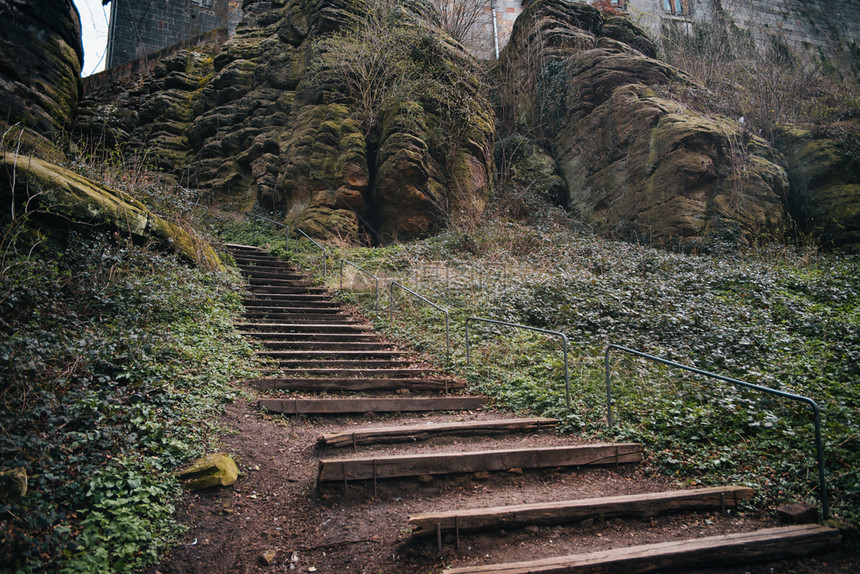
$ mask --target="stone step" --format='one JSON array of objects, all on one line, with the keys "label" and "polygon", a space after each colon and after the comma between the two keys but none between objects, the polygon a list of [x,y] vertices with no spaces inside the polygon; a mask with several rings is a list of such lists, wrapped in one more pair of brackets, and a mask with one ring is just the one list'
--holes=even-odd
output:
[{"label": "stone step", "polygon": [[591,518],[607,518],[623,516],[634,516],[646,519],[659,515],[679,512],[724,510],[737,507],[739,501],[751,498],[754,493],[752,488],[729,486],[630,495],[582,499],[540,503],[422,513],[409,517],[408,523],[415,537],[432,536],[438,533],[457,532],[462,533],[498,529],[521,528],[530,525],[543,526],[577,522]]},{"label": "stone step", "polygon": [[327,414],[382,413],[448,411],[470,411],[478,409],[486,405],[488,401],[485,397],[465,396],[450,397],[418,398],[355,398],[333,399],[260,399],[257,404],[258,408],[270,412],[288,414]]},{"label": "stone step", "polygon": [[322,435],[318,440],[318,446],[335,448],[362,445],[425,441],[436,437],[466,437],[534,432],[544,429],[555,427],[558,423],[557,419],[547,418],[519,418],[515,419],[505,419],[485,420],[382,427],[360,427],[355,430]]},{"label": "stone step", "polygon": [[753,562],[792,558],[835,549],[841,545],[841,536],[838,530],[817,525],[798,525],[764,529],[756,531],[609,549],[587,553],[505,564],[486,564],[446,569],[441,574],[557,574],[614,573],[633,574],[694,569],[703,567],[743,565]]},{"label": "stone step", "polygon": [[599,466],[625,463],[637,463],[641,461],[641,445],[633,443],[610,443],[602,444],[516,449],[505,449],[468,452],[449,452],[335,459],[324,459],[319,462],[317,482],[340,482],[346,480],[365,480],[387,478],[399,478],[492,471],[507,471],[514,468],[523,469],[541,469],[563,467]]},{"label": "stone step", "polygon": [[316,392],[358,392],[381,391],[394,391],[407,389],[411,391],[448,391],[462,389],[465,384],[448,379],[416,378],[411,379],[407,378],[264,378],[248,381],[251,386],[262,391],[282,390]]},{"label": "stone step", "polygon": [[286,268],[282,270],[278,268],[267,270],[257,266],[248,266],[242,270],[244,275],[250,279],[276,279],[305,280],[310,281],[309,277],[305,274],[292,270],[292,268]]}]

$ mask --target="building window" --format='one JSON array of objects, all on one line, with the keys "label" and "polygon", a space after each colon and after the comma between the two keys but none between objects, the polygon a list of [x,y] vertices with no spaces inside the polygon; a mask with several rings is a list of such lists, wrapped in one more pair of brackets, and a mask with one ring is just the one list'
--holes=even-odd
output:
[{"label": "building window", "polygon": [[212,7],[214,0],[191,0],[191,4],[194,6],[205,8],[212,8]]},{"label": "building window", "polygon": [[687,14],[687,3],[683,0],[662,0],[663,4],[664,10],[674,15],[682,16]]}]

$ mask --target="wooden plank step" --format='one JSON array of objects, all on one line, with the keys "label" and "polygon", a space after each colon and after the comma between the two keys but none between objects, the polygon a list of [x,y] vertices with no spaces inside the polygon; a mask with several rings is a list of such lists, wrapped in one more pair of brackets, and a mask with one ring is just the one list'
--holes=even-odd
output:
[{"label": "wooden plank step", "polygon": [[345,475],[347,480],[363,480],[377,478],[399,478],[415,476],[473,472],[480,471],[506,471],[513,468],[528,469],[550,468],[570,466],[590,466],[623,463],[638,463],[641,459],[641,445],[633,443],[613,443],[605,444],[477,451],[473,452],[452,452],[417,455],[405,455],[323,460],[319,461],[318,482],[343,481]]},{"label": "wooden plank step", "polygon": [[841,544],[841,536],[838,530],[817,525],[798,525],[764,529],[756,531],[611,549],[588,553],[556,557],[524,562],[473,566],[445,569],[442,574],[562,574],[622,572],[626,574],[634,574],[720,565],[746,564],[750,562],[774,560],[797,557],[838,548]]},{"label": "wooden plank step", "polygon": [[749,499],[753,494],[753,489],[745,487],[730,486],[607,497],[484,508],[424,513],[409,517],[408,523],[413,530],[412,534],[417,537],[436,535],[438,526],[443,533],[456,530],[461,533],[485,530],[518,528],[530,525],[550,525],[574,522],[597,517],[636,516],[644,518],[675,512],[736,508],[739,500]]},{"label": "wooden plank step", "polygon": [[274,267],[296,271],[295,266],[288,262],[270,256],[248,253],[236,253],[232,255],[238,266],[242,269],[246,267],[255,267],[259,268],[266,267]]},{"label": "wooden plank step", "polygon": [[240,335],[262,341],[306,341],[310,340],[321,341],[378,341],[379,339],[374,333],[317,333],[273,332],[261,332],[239,331]]},{"label": "wooden plank step", "polygon": [[417,378],[413,379],[401,378],[264,378],[248,381],[251,386],[261,391],[280,390],[322,392],[354,392],[377,391],[391,391],[408,388],[413,391],[445,391],[462,389],[464,384],[458,381],[447,379]]},{"label": "wooden plank step", "polygon": [[258,408],[272,412],[288,414],[332,414],[414,412],[445,411],[476,410],[486,405],[488,401],[487,397],[459,396],[454,397],[420,398],[377,398],[311,399],[267,399],[259,400],[257,404]]},{"label": "wooden plank step", "polygon": [[320,289],[319,287],[315,287],[314,283],[305,277],[295,279],[280,277],[263,278],[250,274],[247,278],[247,284],[254,286],[277,286],[303,288],[314,287]]},{"label": "wooden plank step", "polygon": [[249,332],[261,332],[261,333],[278,331],[279,332],[342,332],[346,333],[357,332],[369,332],[373,330],[370,325],[359,323],[340,324],[336,325],[319,323],[266,322],[268,323],[252,322],[238,322],[233,325],[237,329]]},{"label": "wooden plank step", "polygon": [[307,275],[290,269],[264,271],[258,267],[250,266],[242,270],[245,276],[252,279],[281,279],[302,280],[311,281],[311,278]]},{"label": "wooden plank step", "polygon": [[246,312],[263,312],[293,314],[297,313],[323,315],[338,314],[345,314],[346,310],[340,305],[334,304],[333,306],[330,301],[309,301],[303,300],[281,301],[255,301],[251,300],[245,307]]},{"label": "wooden plank step", "polygon": [[295,367],[294,371],[308,376],[353,378],[364,377],[387,377],[392,378],[400,376],[405,377],[416,377],[419,375],[427,375],[438,374],[441,370],[426,368],[359,368],[307,368]]},{"label": "wooden plank step", "polygon": [[234,250],[239,251],[254,251],[262,253],[266,252],[259,247],[250,245],[234,243],[225,243],[224,246],[229,252]]},{"label": "wooden plank step", "polygon": [[337,448],[360,445],[424,441],[434,437],[453,436],[473,436],[507,434],[530,432],[553,427],[558,423],[557,419],[547,418],[519,418],[517,419],[502,419],[413,425],[394,427],[360,428],[354,431],[325,434],[318,439],[318,445]]},{"label": "wooden plank step", "polygon": [[[331,369],[335,368],[346,369],[411,369],[414,362],[407,357],[403,358],[381,359],[358,359],[354,360],[346,359],[310,359],[284,360],[276,361],[280,370],[286,370],[306,372],[318,369]],[[428,369],[420,368],[423,371],[431,371]]]},{"label": "wooden plank step", "polygon": [[275,359],[320,358],[333,356],[344,357],[359,358],[363,357],[370,358],[388,358],[402,356],[403,352],[399,351],[385,350],[353,351],[327,350],[306,350],[300,351],[258,351],[256,355],[268,357]]},{"label": "wooden plank step", "polygon": [[305,305],[306,303],[329,302],[334,302],[333,298],[329,294],[321,293],[288,293],[284,294],[270,293],[259,293],[250,290],[248,294],[251,298],[272,297],[272,298],[279,297],[278,304],[295,305]]},{"label": "wooden plank step", "polygon": [[247,307],[252,306],[300,306],[304,308],[315,309],[344,308],[339,302],[330,299],[314,300],[299,299],[272,297],[248,297],[243,299],[243,305]]},{"label": "wooden plank step", "polygon": [[299,286],[293,287],[286,285],[250,285],[249,292],[257,294],[277,294],[300,295],[322,295],[329,296],[327,290],[322,287]]},{"label": "wooden plank step", "polygon": [[390,349],[394,346],[389,343],[385,343],[377,341],[318,341],[265,341],[261,343],[266,349],[273,350],[298,350],[302,349],[313,350],[348,350],[352,351],[367,350],[383,350]]},{"label": "wooden plank step", "polygon": [[357,320],[351,317],[344,315],[305,314],[277,313],[264,313],[246,312],[241,315],[247,319],[253,319],[260,322],[267,320],[274,322],[290,321],[294,323],[323,324],[333,325],[354,324]]}]

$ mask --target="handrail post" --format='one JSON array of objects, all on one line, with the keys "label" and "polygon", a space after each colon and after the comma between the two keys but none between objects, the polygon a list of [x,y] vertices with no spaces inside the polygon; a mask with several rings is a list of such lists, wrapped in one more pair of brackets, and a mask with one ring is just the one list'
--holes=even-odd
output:
[{"label": "handrail post", "polygon": [[566,406],[569,411],[571,407],[570,402],[570,382],[568,362],[568,340],[566,335],[560,334],[563,341],[564,369],[565,383],[565,392]]},{"label": "handrail post", "polygon": [[469,322],[471,319],[471,317],[467,317],[465,324],[466,349],[466,363],[467,367],[470,367],[470,349],[469,326]]},{"label": "handrail post", "polygon": [[605,372],[606,394],[607,417],[608,423],[608,427],[612,429],[613,423],[611,405],[610,361],[610,352],[613,345],[608,345],[605,353],[604,362]]}]

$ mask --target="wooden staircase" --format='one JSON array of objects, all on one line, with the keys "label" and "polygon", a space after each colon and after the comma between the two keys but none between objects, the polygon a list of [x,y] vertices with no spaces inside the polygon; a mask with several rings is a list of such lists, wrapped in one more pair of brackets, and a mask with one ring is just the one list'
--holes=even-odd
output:
[{"label": "wooden staircase", "polygon": [[[237,328],[261,346],[258,354],[271,364],[264,376],[248,383],[268,396],[257,401],[259,410],[287,415],[332,416],[373,413],[430,413],[473,412],[487,407],[487,398],[463,394],[464,382],[430,366],[413,353],[397,347],[374,332],[368,323],[348,313],[323,287],[315,286],[308,276],[257,248],[232,244],[227,247],[248,280],[245,317]],[[427,422],[401,425],[354,425],[319,436],[318,449],[353,449],[352,455],[318,459],[317,486],[349,503],[351,486],[372,484],[375,496],[381,483],[468,474],[557,472],[564,469],[637,464],[643,457],[640,444],[583,444],[572,437],[558,437],[562,445],[539,446],[529,438],[544,435],[558,423],[555,419],[499,417],[486,415],[475,420]],[[647,544],[500,564],[464,564],[443,571],[450,574],[552,572],[650,572],[772,560],[828,550],[840,546],[839,531],[813,524]],[[417,544],[430,537],[441,552],[444,538],[453,537],[459,550],[460,536],[627,516],[646,518],[670,513],[727,511],[754,494],[748,487],[720,487],[473,508],[428,509],[403,521]],[[429,447],[446,441],[456,441],[456,448]],[[522,448],[510,448],[512,436],[521,437]],[[375,451],[380,448],[397,449],[396,454]],[[402,572],[418,571],[404,563]]]}]

